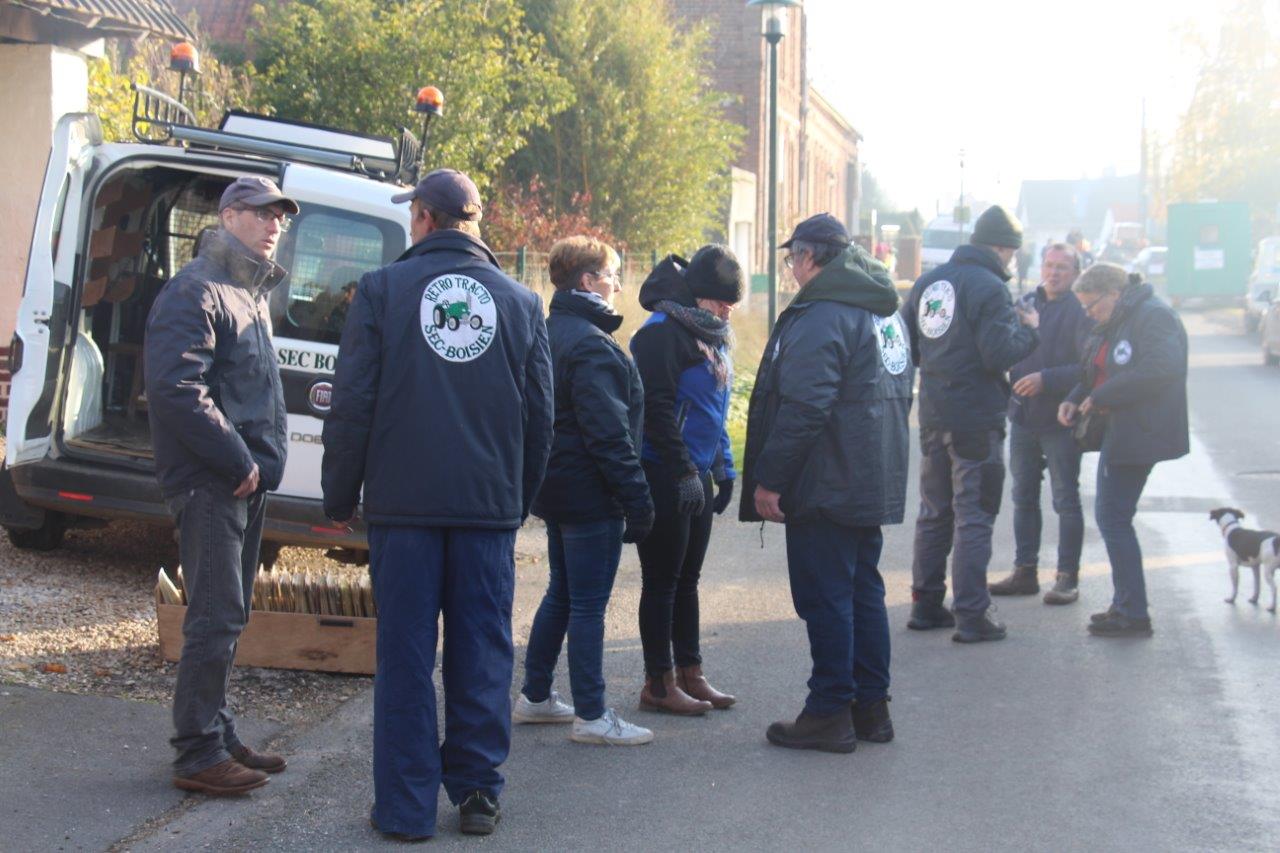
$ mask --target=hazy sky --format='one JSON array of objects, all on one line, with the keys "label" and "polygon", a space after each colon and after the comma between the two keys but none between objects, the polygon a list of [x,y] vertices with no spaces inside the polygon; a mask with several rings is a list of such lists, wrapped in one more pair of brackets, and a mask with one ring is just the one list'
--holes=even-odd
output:
[{"label": "hazy sky", "polygon": [[816,85],[864,135],[863,160],[897,204],[919,207],[928,219],[939,200],[948,212],[960,190],[959,151],[965,149],[965,189],[982,199],[1014,205],[1022,179],[1072,178],[1138,171],[1142,96],[1148,97],[1148,122],[1157,130],[1169,130],[1186,103],[1199,59],[1186,34],[1199,33],[1212,40],[1228,0],[967,0],[909,0],[897,3],[872,3],[865,0],[805,0],[809,20],[811,73]]}]

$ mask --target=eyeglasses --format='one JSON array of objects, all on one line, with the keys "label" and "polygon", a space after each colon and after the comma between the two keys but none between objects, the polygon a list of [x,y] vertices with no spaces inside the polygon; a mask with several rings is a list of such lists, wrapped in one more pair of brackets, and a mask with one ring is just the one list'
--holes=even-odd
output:
[{"label": "eyeglasses", "polygon": [[1113,294],[1103,294],[1093,299],[1086,302],[1082,297],[1080,301],[1081,306],[1088,315],[1098,304],[1111,296]]},{"label": "eyeglasses", "polygon": [[238,212],[243,212],[247,211],[252,212],[259,222],[265,224],[273,220],[277,223],[281,232],[287,232],[292,224],[292,220],[283,212],[277,213],[268,207],[254,207],[239,205],[232,208]]},{"label": "eyeglasses", "polygon": [[611,270],[609,271],[590,271],[588,274],[598,279],[611,282],[620,285],[621,283],[621,278],[618,271]]}]

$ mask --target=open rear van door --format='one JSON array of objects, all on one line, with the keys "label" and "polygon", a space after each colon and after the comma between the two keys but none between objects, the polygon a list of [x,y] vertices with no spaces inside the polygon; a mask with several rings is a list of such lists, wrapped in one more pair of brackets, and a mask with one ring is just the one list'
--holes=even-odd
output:
[{"label": "open rear van door", "polygon": [[70,340],[70,320],[78,254],[81,246],[85,182],[95,147],[103,142],[98,117],[84,113],[63,115],[55,128],[29,252],[28,268],[11,348],[11,387],[8,413],[5,464],[9,467],[42,460],[50,447],[64,351]]}]

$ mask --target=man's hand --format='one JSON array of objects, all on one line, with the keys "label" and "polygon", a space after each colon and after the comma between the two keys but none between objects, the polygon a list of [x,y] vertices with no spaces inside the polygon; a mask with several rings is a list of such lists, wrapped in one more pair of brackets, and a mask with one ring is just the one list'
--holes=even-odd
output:
[{"label": "man's hand", "polygon": [[233,492],[234,497],[239,498],[246,498],[252,495],[258,490],[260,482],[260,474],[258,465],[255,462],[250,472],[246,477]]},{"label": "man's hand", "polygon": [[781,523],[785,522],[785,516],[780,507],[780,493],[771,491],[761,485],[757,485],[754,495],[755,506],[758,513],[766,520]]},{"label": "man's hand", "polygon": [[1078,411],[1080,416],[1088,416],[1096,408],[1091,396],[1085,398],[1085,400],[1081,403]]},{"label": "man's hand", "polygon": [[1077,404],[1067,401],[1063,401],[1058,408],[1058,420],[1061,425],[1065,427],[1069,427],[1073,426],[1077,418],[1079,411]]},{"label": "man's hand", "polygon": [[1043,378],[1041,372],[1036,372],[1027,375],[1021,378],[1014,384],[1013,389],[1014,393],[1020,396],[1029,397],[1033,397],[1042,393],[1044,388]]},{"label": "man's hand", "polygon": [[1019,320],[1023,325],[1033,329],[1038,329],[1039,321],[1039,314],[1033,305],[1020,302],[1014,306]]},{"label": "man's hand", "polygon": [[727,508],[731,502],[734,490],[734,479],[725,479],[716,483],[717,490],[713,505],[714,513],[718,515],[723,513]]},{"label": "man's hand", "polygon": [[346,532],[351,532],[352,526],[356,520],[358,512],[352,511],[351,516],[344,520],[334,519],[329,519],[330,525],[336,529]]}]

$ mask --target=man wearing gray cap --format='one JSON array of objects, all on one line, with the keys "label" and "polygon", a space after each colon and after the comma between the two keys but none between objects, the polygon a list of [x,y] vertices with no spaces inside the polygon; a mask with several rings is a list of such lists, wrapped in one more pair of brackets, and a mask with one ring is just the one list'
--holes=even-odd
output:
[{"label": "man wearing gray cap", "polygon": [[[503,273],[479,233],[482,205],[474,183],[458,171],[443,169],[430,172],[415,188],[392,199],[410,203],[411,247],[393,264],[362,276],[350,306],[340,346],[331,411],[325,423],[322,480],[326,515],[340,525],[354,518],[363,488],[363,513],[369,527],[370,567],[379,614],[374,709],[374,827],[389,836],[409,840],[434,836],[439,787],[460,807],[460,829],[467,834],[488,834],[494,830],[511,734],[512,614],[515,538],[541,482],[550,451],[553,405],[550,355],[541,298]],[[439,614],[444,622],[445,738],[439,741],[434,679]]]},{"label": "man wearing gray cap", "polygon": [[236,794],[267,784],[267,774],[285,770],[284,758],[256,753],[240,741],[225,697],[238,637],[248,620],[262,534],[266,493],[279,487],[287,450],[285,402],[272,343],[266,294],[286,277],[286,271],[272,260],[279,238],[299,209],[269,178],[241,177],[226,187],[219,204],[219,227],[202,238],[198,256],[174,275],[157,297],[148,320],[144,346],[146,387],[157,480],[180,532],[180,553],[188,605],[174,697],[175,786],[210,794]]}]

